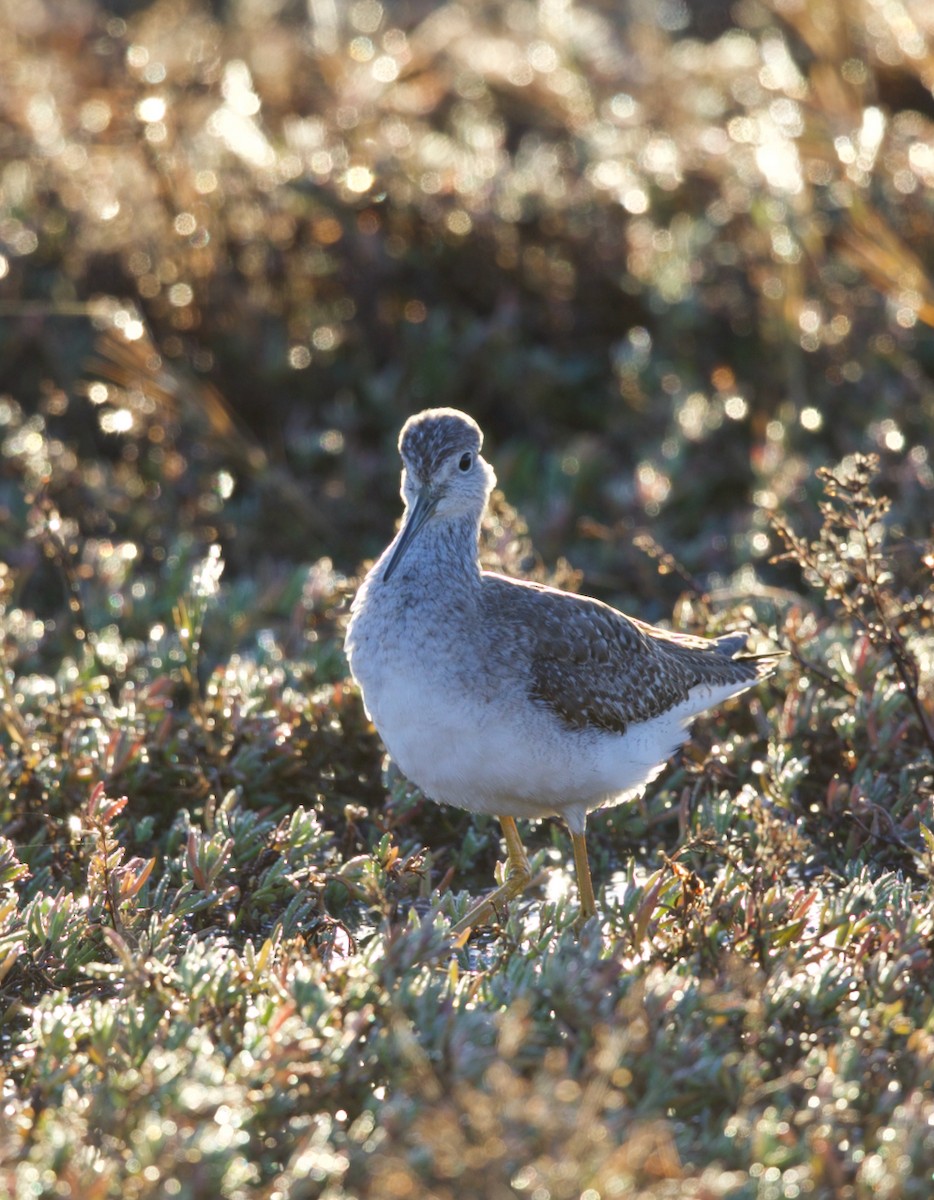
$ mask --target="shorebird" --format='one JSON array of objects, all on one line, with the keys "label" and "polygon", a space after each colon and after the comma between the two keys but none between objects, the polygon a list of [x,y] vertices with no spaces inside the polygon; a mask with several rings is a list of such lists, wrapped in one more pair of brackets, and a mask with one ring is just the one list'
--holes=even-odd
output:
[{"label": "shorebird", "polygon": [[401,528],[364,579],[353,602],[346,638],[348,662],[374,726],[402,773],[431,799],[499,818],[508,852],[503,883],[453,926],[458,934],[487,920],[528,885],[532,873],[515,821],[523,818],[560,817],[570,831],[583,923],[597,911],[585,839],[587,814],[638,794],[686,739],[693,716],[749,688],[770,673],[779,655],[742,655],[748,634],[740,632],[709,639],[663,630],[627,616],[599,600],[482,570],[477,556],[481,520],[496,478],[481,454],[482,432],[472,417],[450,408],[424,410],[406,421],[399,438],[405,511]]}]

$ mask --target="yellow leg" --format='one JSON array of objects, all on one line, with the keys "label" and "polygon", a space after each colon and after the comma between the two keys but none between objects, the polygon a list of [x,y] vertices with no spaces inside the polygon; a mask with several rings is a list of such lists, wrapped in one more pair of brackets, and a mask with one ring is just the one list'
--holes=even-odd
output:
[{"label": "yellow leg", "polygon": [[507,849],[507,857],[504,876],[504,883],[476,905],[459,921],[454,925],[452,932],[460,934],[477,925],[486,923],[498,908],[522,892],[531,880],[531,868],[519,835],[515,820],[510,817],[501,817],[500,821]]},{"label": "yellow leg", "polygon": [[575,867],[579,892],[581,912],[580,919],[581,924],[596,914],[596,904],[584,833],[571,833]]}]

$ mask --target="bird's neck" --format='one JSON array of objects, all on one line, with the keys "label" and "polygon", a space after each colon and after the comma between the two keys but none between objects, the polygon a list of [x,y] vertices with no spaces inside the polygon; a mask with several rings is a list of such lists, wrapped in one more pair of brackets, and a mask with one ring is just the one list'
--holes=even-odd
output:
[{"label": "bird's neck", "polygon": [[[405,554],[392,578],[390,586],[398,580],[402,587],[414,585],[421,589],[435,589],[447,595],[480,587],[480,570],[478,552],[479,523],[470,517],[429,520],[419,532]],[[386,552],[391,553],[395,543]]]}]

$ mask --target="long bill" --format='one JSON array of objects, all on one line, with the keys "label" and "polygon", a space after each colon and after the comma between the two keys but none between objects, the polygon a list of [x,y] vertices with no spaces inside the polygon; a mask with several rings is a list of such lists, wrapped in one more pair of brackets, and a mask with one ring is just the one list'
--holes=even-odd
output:
[{"label": "long bill", "polygon": [[383,582],[387,582],[396,569],[417,533],[434,512],[438,498],[426,485],[418,492],[414,504],[408,512],[405,524],[397,537],[395,545],[383,571],[382,578]]}]

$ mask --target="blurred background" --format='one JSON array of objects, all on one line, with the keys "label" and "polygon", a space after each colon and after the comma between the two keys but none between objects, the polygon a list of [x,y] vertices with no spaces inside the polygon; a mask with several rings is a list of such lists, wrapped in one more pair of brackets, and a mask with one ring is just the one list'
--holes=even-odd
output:
[{"label": "blurred background", "polygon": [[[929,1200],[934,1159],[934,589],[934,0],[0,0],[0,1195],[366,1198],[848,1197]],[[583,589],[646,619],[711,634],[750,624],[787,653],[774,680],[706,719],[644,798],[595,818],[588,845],[609,939],[558,936],[575,914],[567,837],[554,821],[523,831],[541,889],[502,917],[493,941],[453,957],[443,923],[412,917],[489,887],[502,854],[498,822],[426,800],[392,769],[346,675],[341,626],[361,568],[388,542],[401,511],[396,437],[407,415],[432,404],[461,406],[480,422],[501,487],[483,533],[486,563]]]},{"label": "blurred background", "polygon": [[[28,534],[38,518],[74,539],[86,574],[135,572],[139,589],[119,597],[123,617],[186,548],[221,542],[230,580],[247,572],[267,580],[326,555],[347,574],[385,545],[400,509],[395,438],[407,414],[432,404],[464,407],[483,425],[501,484],[547,563],[566,553],[594,591],[660,618],[686,581],[776,579],[769,514],[814,500],[814,469],[858,450],[879,452],[897,531],[910,538],[928,533],[932,515],[934,158],[934,7],[926,0],[536,0],[436,4],[421,0],[158,0],[154,2],[1,0],[0,26],[0,557],[29,577],[21,600],[54,608],[54,581]],[[661,548],[680,560],[667,593],[656,579]]]}]

